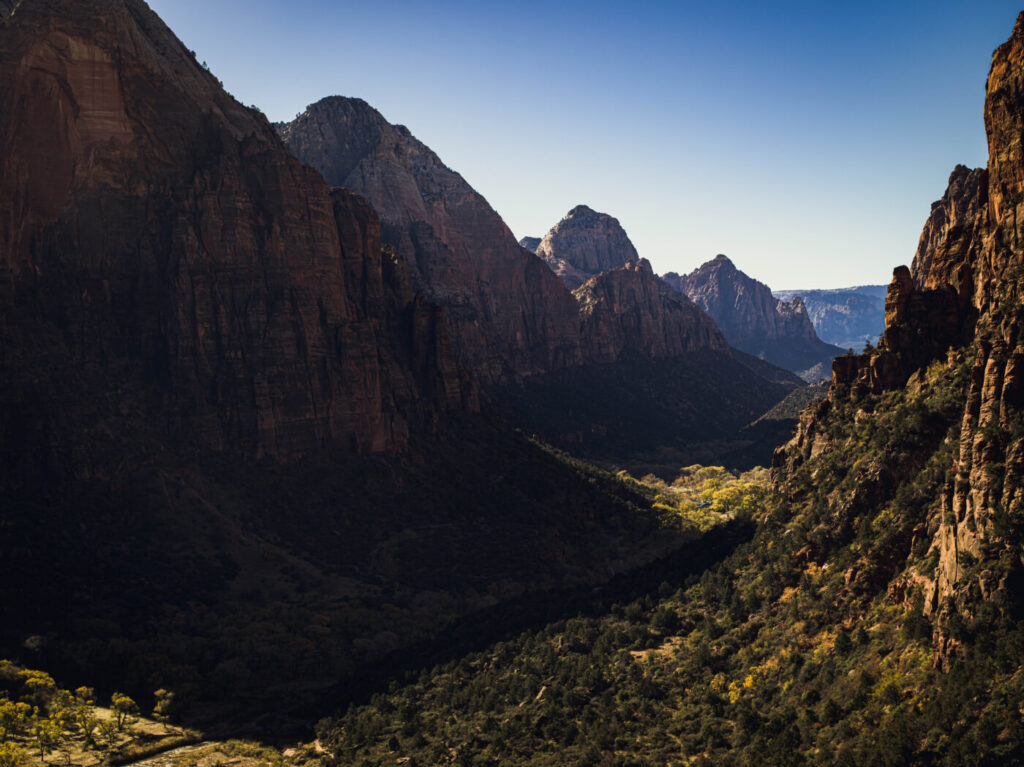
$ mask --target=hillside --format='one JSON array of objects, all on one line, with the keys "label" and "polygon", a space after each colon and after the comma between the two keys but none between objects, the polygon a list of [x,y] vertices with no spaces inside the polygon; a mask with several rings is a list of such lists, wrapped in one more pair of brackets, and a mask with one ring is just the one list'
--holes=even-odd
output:
[{"label": "hillside", "polygon": [[829,396],[803,411],[794,439],[776,453],[771,476],[772,493],[760,510],[754,539],[702,574],[671,581],[639,599],[530,632],[427,672],[320,727],[320,738],[342,759],[378,759],[400,755],[431,764],[452,747],[460,761],[489,760],[507,764],[638,764],[661,763],[766,765],[1024,765],[1024,728],[1019,706],[1024,689],[1024,587],[1022,503],[1024,432],[1024,312],[1019,224],[1024,203],[1024,156],[1019,139],[1024,117],[1024,13],[1008,41],[995,52],[986,90],[987,170],[955,169],[946,196],[934,206],[911,269],[898,267],[888,290],[884,339],[869,353],[837,358]]},{"label": "hillside", "polygon": [[0,198],[9,214],[0,220],[0,442],[1,605],[0,654],[62,677],[147,695],[160,686],[176,691],[183,715],[233,722],[285,700],[308,699],[386,656],[437,635],[452,621],[530,593],[573,584],[599,582],[681,545],[681,534],[628,485],[525,438],[486,412],[476,382],[458,361],[444,310],[416,291],[405,260],[382,242],[380,217],[361,196],[334,188],[291,155],[263,115],[236,102],[141,0],[26,0],[0,22]]}]

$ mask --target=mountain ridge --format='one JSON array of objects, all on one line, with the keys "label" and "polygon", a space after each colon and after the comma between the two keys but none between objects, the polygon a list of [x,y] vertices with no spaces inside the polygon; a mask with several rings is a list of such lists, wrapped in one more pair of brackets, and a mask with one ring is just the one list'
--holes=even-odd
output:
[{"label": "mountain ridge", "polygon": [[661,277],[671,286],[688,297],[712,316],[729,342],[741,350],[795,372],[806,371],[844,351],[821,341],[815,332],[802,299],[796,297],[789,301],[782,301],[774,297],[768,287],[744,274],[724,255],[720,254],[686,276],[670,273]]}]

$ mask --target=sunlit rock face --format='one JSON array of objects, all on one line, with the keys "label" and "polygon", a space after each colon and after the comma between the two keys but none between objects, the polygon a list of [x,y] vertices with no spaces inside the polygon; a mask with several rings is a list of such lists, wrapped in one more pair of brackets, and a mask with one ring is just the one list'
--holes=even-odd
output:
[{"label": "sunlit rock face", "polygon": [[[920,534],[929,536],[931,554],[937,554],[935,569],[918,574],[926,613],[935,616],[937,660],[948,665],[961,645],[949,627],[954,615],[971,618],[982,601],[1000,598],[1019,579],[1017,570],[996,566],[1000,552],[1011,546],[1014,562],[1024,553],[1006,531],[1024,512],[1024,321],[1024,246],[1022,224],[1024,207],[1024,150],[1019,137],[1024,133],[1024,14],[1020,15],[1010,39],[995,51],[986,89],[985,120],[990,158],[986,169],[955,168],[943,197],[933,205],[911,267],[896,268],[886,302],[886,327],[877,351],[836,359],[831,396],[816,411],[804,413],[794,440],[776,453],[775,480],[784,488],[787,476],[812,455],[835,447],[826,433],[831,405],[866,402],[871,396],[895,392],[907,398],[932,387],[928,370],[966,370],[964,390],[956,392],[963,414],[949,425],[957,433],[946,477]],[[926,456],[910,455],[901,460],[921,464]]]},{"label": "sunlit rock face", "polygon": [[605,213],[599,213],[584,205],[577,205],[537,243],[534,250],[551,268],[568,288],[574,290],[595,275],[617,268],[638,260],[639,256],[635,248],[617,219]]},{"label": "sunlit rock face", "polygon": [[627,351],[641,352],[652,357],[672,357],[703,349],[727,350],[729,345],[711,318],[690,300],[672,289],[656,277],[646,259],[641,259],[591,278],[573,292],[580,304],[586,357],[596,362],[611,362],[618,359]]}]

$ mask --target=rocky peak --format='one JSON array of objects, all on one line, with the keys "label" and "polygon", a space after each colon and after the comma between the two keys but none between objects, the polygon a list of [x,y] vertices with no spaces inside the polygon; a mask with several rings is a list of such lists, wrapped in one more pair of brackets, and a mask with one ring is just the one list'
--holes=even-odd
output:
[{"label": "rocky peak", "polygon": [[500,217],[480,195],[405,128],[392,125],[364,101],[335,96],[314,103],[293,122],[276,126],[295,156],[319,170],[330,185],[346,187],[366,197],[381,216],[383,241],[396,249],[409,266],[415,286],[445,309],[459,359],[485,384],[577,364],[580,360],[577,311],[574,299],[537,257],[524,251]]},{"label": "rocky peak", "polygon": [[609,270],[591,278],[573,292],[579,303],[586,357],[593,362],[612,362],[620,359],[626,351],[639,352],[652,357],[671,357],[702,349],[727,350],[728,344],[712,319],[689,299],[675,291],[658,279],[647,259],[638,259],[616,269]]},{"label": "rocky peak", "polygon": [[684,277],[671,272],[663,276],[664,281],[689,297],[713,318],[731,344],[741,350],[795,372],[810,370],[824,361],[828,361],[842,350],[822,342],[817,337],[803,301],[798,297],[785,301],[776,298],[767,285],[751,278],[738,269],[727,256],[720,254]]},{"label": "rocky peak", "polygon": [[535,253],[543,259],[570,289],[574,289],[593,276],[637,260],[639,255],[618,220],[607,214],[599,213],[584,205],[577,205],[557,224],[550,230],[536,247]]},{"label": "rocky peak", "polygon": [[537,248],[542,240],[542,238],[536,237],[524,237],[519,240],[520,246],[533,253],[535,253]]}]

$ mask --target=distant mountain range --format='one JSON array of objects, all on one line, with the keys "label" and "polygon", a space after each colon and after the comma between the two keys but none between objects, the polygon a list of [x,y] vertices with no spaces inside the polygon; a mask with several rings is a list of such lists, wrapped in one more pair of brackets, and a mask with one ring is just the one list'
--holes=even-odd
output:
[{"label": "distant mountain range", "polygon": [[867,285],[849,288],[828,290],[786,290],[774,291],[775,296],[786,302],[800,296],[819,337],[826,342],[845,349],[853,349],[858,353],[868,342],[876,344],[884,328],[885,299],[887,287],[883,285]]}]

